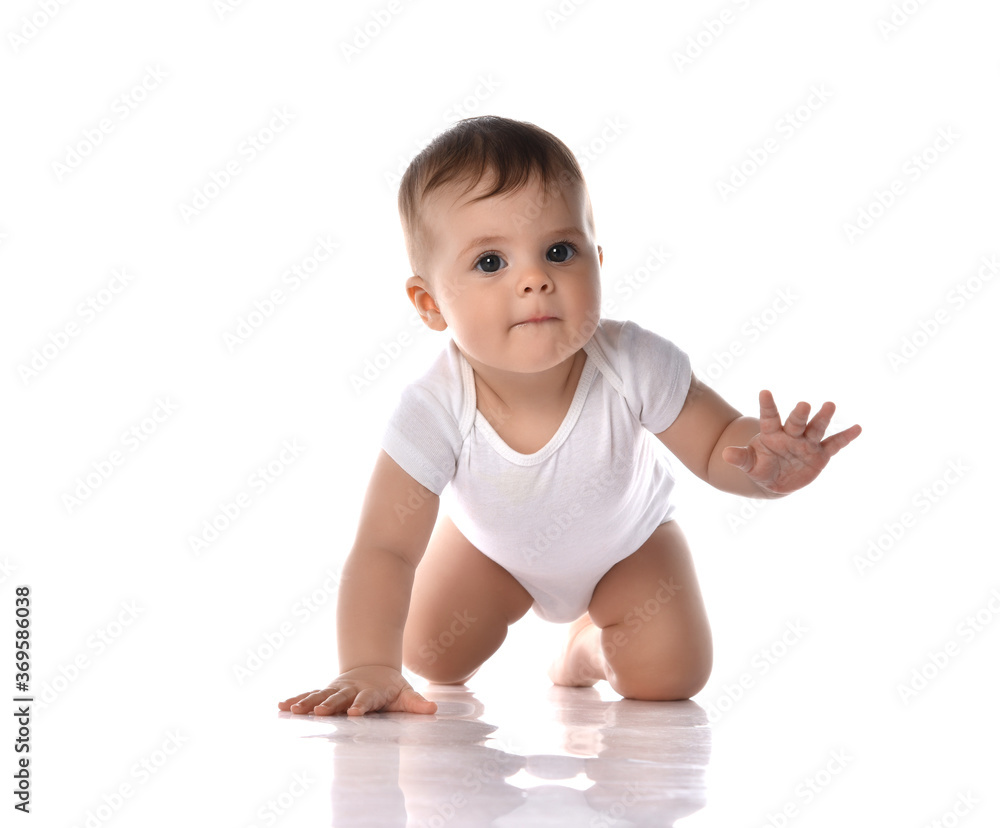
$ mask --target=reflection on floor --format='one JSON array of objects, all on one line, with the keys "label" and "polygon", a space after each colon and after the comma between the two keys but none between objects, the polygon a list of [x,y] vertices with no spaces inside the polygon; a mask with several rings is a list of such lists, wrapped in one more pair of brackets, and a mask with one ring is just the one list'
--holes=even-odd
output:
[{"label": "reflection on floor", "polygon": [[711,732],[704,709],[692,701],[658,703],[627,700],[589,688],[551,687],[526,707],[523,695],[515,702],[501,693],[487,697],[464,686],[428,686],[423,694],[440,705],[436,716],[389,713],[352,717],[279,716],[308,727],[307,739],[328,740],[332,747],[332,825],[339,826],[672,826],[677,819],[700,810],[706,803],[705,776],[711,749]]}]

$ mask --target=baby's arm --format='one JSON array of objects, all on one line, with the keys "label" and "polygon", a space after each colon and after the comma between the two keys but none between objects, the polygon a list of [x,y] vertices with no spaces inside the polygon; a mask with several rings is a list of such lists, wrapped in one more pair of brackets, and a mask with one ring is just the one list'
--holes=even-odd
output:
[{"label": "baby's arm", "polygon": [[743,416],[719,395],[692,375],[689,391],[680,414],[667,429],[656,435],[672,453],[699,477],[720,490],[743,496],[769,498],[778,497],[805,486],[817,476],[832,456],[858,436],[862,429],[857,425],[824,439],[822,438],[836,408],[832,402],[825,403],[811,421],[807,420],[810,406],[803,402],[797,403],[783,426],[770,391],[760,393],[761,419]]},{"label": "baby's arm", "polygon": [[[433,714],[438,707],[413,690],[401,675],[403,630],[407,616],[415,568],[426,548],[438,513],[439,498],[408,475],[384,450],[380,452],[364,500],[356,538],[344,566],[338,596],[337,618],[338,646],[341,675],[322,690],[303,693],[279,703],[279,709],[325,716],[344,711],[356,715],[380,709]],[[414,492],[418,495],[421,505],[411,510]]]}]

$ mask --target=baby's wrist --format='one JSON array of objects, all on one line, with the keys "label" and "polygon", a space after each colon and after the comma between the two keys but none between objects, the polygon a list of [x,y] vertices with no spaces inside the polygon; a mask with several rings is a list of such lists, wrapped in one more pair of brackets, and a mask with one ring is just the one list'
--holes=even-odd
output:
[{"label": "baby's wrist", "polygon": [[784,497],[789,493],[780,493],[766,488],[762,485],[755,482],[756,487],[760,493],[759,497],[763,499],[776,499]]}]

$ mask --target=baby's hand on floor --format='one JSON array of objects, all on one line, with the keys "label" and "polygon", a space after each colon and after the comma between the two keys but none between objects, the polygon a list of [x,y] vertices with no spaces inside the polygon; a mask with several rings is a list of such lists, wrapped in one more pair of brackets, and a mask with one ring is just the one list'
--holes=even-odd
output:
[{"label": "baby's hand on floor", "polygon": [[826,402],[811,420],[807,422],[810,407],[808,403],[800,402],[794,407],[783,427],[772,394],[765,390],[760,392],[760,433],[754,436],[745,447],[729,446],[724,449],[722,456],[725,461],[739,468],[761,487],[777,494],[784,494],[800,489],[816,478],[832,457],[861,433],[861,428],[858,424],[823,440],[823,436],[836,408],[832,402]]},{"label": "baby's hand on floor", "polygon": [[277,704],[280,710],[304,714],[311,712],[318,716],[337,714],[346,711],[348,715],[362,715],[367,712],[380,711],[434,714],[438,705],[426,699],[413,689],[401,674],[393,668],[382,666],[365,666],[352,669],[342,674],[325,689],[299,694]]}]

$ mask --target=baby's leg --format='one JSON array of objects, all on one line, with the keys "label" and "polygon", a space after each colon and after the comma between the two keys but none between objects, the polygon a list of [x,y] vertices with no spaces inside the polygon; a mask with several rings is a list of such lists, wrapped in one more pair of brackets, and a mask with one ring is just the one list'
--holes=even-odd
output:
[{"label": "baby's leg", "polygon": [[484,555],[463,536],[447,516],[441,517],[415,573],[409,609],[403,637],[403,662],[406,668],[435,683],[460,684],[469,679],[486,659],[499,649],[507,634],[508,626],[523,616],[533,604],[532,596],[502,567]]},{"label": "baby's leg", "polygon": [[637,551],[611,568],[595,588],[588,611],[594,627],[579,619],[571,629],[571,638],[565,654],[549,673],[556,683],[586,685],[605,677],[618,694],[635,699],[666,700],[690,698],[706,685],[713,660],[711,634],[690,551],[676,520],[660,525]]}]

